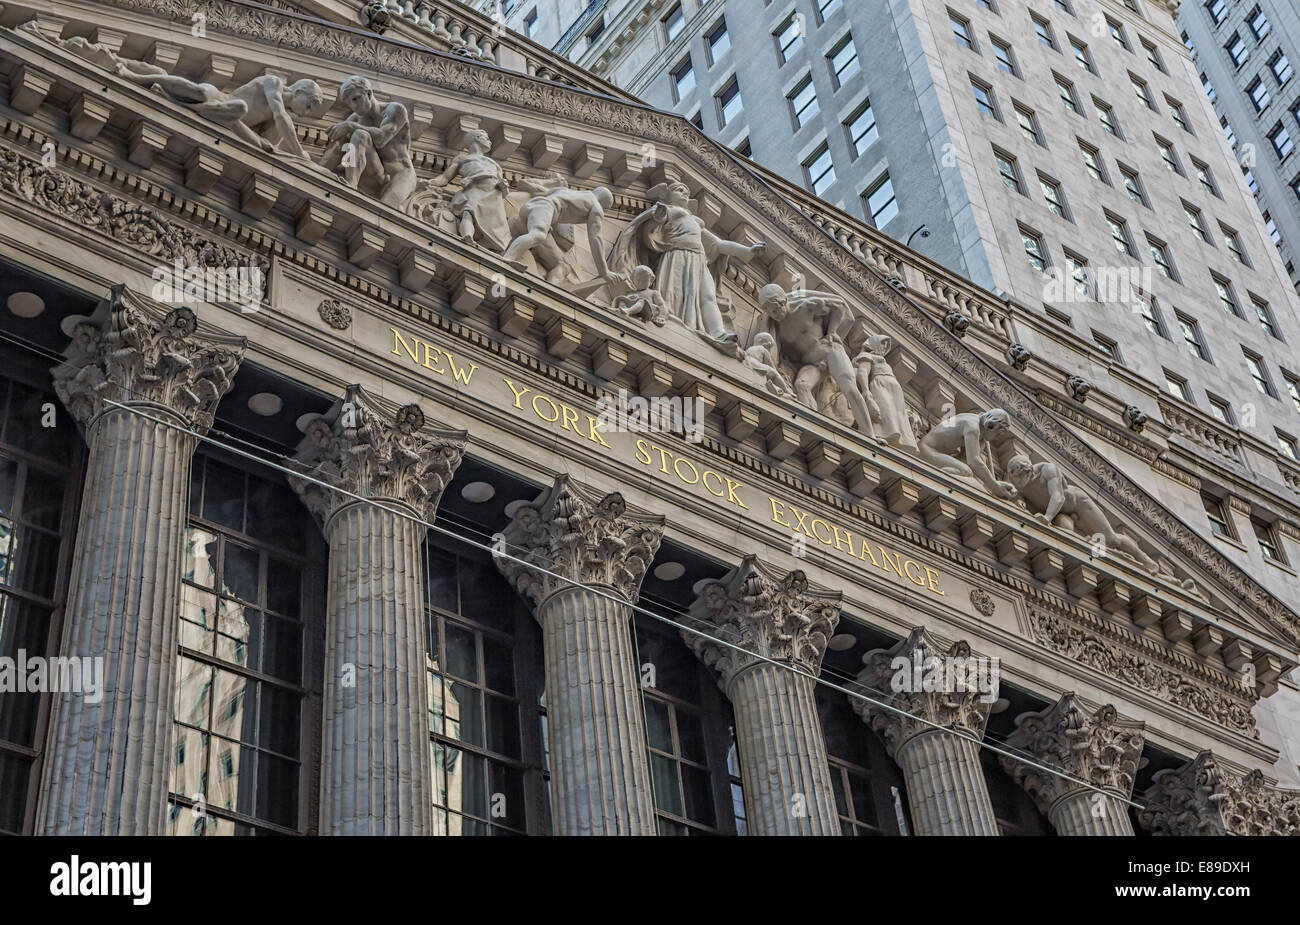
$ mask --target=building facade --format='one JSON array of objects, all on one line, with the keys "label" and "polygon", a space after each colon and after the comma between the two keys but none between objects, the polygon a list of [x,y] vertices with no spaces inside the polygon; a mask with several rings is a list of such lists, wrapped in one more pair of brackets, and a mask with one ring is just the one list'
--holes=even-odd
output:
[{"label": "building facade", "polygon": [[1263,215],[1268,233],[1280,252],[1293,285],[1300,285],[1299,275],[1293,241],[1300,240],[1300,177],[1290,156],[1300,127],[1295,117],[1300,95],[1293,80],[1293,62],[1300,53],[1300,17],[1293,3],[1267,1],[1246,3],[1213,0],[1207,3],[1182,3],[1177,21],[1204,90],[1210,100]]},{"label": "building facade", "polygon": [[1265,834],[1294,832],[1300,775],[1300,698],[1291,677],[1300,647],[1293,564],[1300,556],[1300,474],[1277,454],[1197,422],[1067,336],[1053,357],[1034,348],[1050,325],[661,112],[459,4],[202,0],[180,20],[170,0],[66,0],[6,6],[0,16],[0,274],[3,344],[1,656],[0,731],[0,829],[10,834]]}]

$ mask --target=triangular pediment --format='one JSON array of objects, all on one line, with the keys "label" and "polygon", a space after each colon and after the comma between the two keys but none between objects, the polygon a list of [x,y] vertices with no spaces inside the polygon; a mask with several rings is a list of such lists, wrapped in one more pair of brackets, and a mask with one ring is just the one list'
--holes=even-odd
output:
[{"label": "triangular pediment", "polygon": [[[783,421],[794,449],[825,446],[884,471],[884,480],[948,477],[960,484],[954,496],[1004,531],[1032,530],[1048,564],[1120,574],[1133,595],[1149,596],[1162,607],[1221,617],[1226,627],[1265,640],[1288,657],[1300,646],[1300,618],[1088,443],[1016,381],[968,346],[937,309],[860,244],[873,233],[859,227],[855,243],[842,232],[852,221],[706,138],[682,118],[622,100],[494,67],[464,54],[445,54],[278,12],[217,0],[112,0],[99,4],[64,2],[41,29],[4,33],[8,55],[24,63],[42,58],[54,79],[82,88],[82,126],[93,96],[104,83],[196,127],[193,149],[219,160],[215,137],[238,155],[241,170],[312,190],[269,201],[296,209],[300,230],[331,190],[321,233],[343,234],[351,261],[374,250],[365,267],[398,264],[403,284],[445,285],[453,301],[470,279],[527,278],[530,298],[568,303],[571,322],[639,323],[645,339],[723,389],[749,390],[761,420]],[[197,82],[247,80],[267,70],[258,59],[279,61],[273,72],[300,79],[308,61],[318,62],[320,85],[335,94],[351,71],[373,75],[382,97],[408,106],[418,181],[411,210],[379,204],[380,189],[337,190],[337,179],[298,159],[259,150],[143,79],[122,84],[85,46],[95,38],[119,55],[156,55],[162,35],[171,35],[170,64]],[[540,246],[511,263],[500,251],[527,228],[528,203],[561,189],[584,195],[597,186],[611,188],[599,247],[620,283],[602,285],[583,222],[557,213]],[[771,308],[778,291],[791,316],[843,314],[834,333],[861,384],[858,390],[881,440],[866,439],[852,395],[833,383],[838,354],[828,359]],[[498,202],[479,174],[480,200],[464,195],[471,172],[430,184],[480,130],[509,189]],[[1033,523],[1056,489],[1068,491],[1069,516],[1086,523],[1100,511],[1110,533]],[[308,154],[317,158],[341,109],[324,118],[304,116]],[[997,493],[1015,471],[1026,480],[1029,508]],[[206,16],[207,34],[178,39],[168,23],[189,22],[196,11]],[[716,281],[716,306],[694,289],[689,300],[673,304],[676,291],[697,286],[703,273]],[[440,266],[425,273],[419,248],[392,247],[394,241],[431,242]],[[962,434],[973,426],[987,436],[971,460]],[[774,374],[763,369],[760,334],[771,335]],[[945,470],[944,456],[976,470],[973,478]],[[673,236],[699,236],[703,253],[672,243]],[[980,415],[1005,410],[1009,432]],[[337,220],[358,202],[368,203],[350,223]],[[636,279],[641,265],[656,272],[654,285]],[[86,40],[69,50],[66,23]],[[667,297],[664,307],[641,295],[652,289]],[[812,403],[789,393],[812,388]],[[125,117],[113,110],[100,129]],[[1096,555],[1096,533],[1108,548]]]}]

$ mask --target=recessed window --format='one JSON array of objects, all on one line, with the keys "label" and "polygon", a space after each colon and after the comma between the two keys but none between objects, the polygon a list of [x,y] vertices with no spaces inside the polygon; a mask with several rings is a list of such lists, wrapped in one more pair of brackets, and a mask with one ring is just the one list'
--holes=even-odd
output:
[{"label": "recessed window", "polygon": [[677,4],[661,21],[664,34],[667,42],[671,42],[684,30],[685,20],[680,4]]},{"label": "recessed window", "polygon": [[1235,426],[1235,416],[1232,410],[1230,403],[1211,394],[1207,394],[1210,413],[1215,419],[1228,426]]},{"label": "recessed window", "polygon": [[1264,364],[1262,357],[1243,347],[1243,352],[1250,375],[1260,393],[1270,397],[1277,397],[1275,388]]},{"label": "recessed window", "polygon": [[1019,69],[1014,56],[1014,52],[1010,44],[994,37],[990,36],[997,64],[1000,69],[1015,76],[1020,76]]},{"label": "recessed window", "polygon": [[1017,163],[1014,157],[1004,152],[994,149],[995,162],[1003,185],[1008,189],[1018,193],[1024,194],[1024,188],[1021,180]]},{"label": "recessed window", "polygon": [[1271,32],[1271,24],[1261,9],[1258,3],[1247,16],[1247,22],[1252,32],[1257,40],[1261,40]]},{"label": "recessed window", "polygon": [[1275,221],[1269,212],[1265,210],[1263,217],[1266,229],[1271,239],[1276,246],[1280,247],[1282,240],[1280,233]]},{"label": "recessed window", "polygon": [[1249,52],[1244,41],[1238,33],[1234,32],[1224,46],[1229,56],[1233,61],[1236,67],[1240,68],[1249,57]]},{"label": "recessed window", "polygon": [[832,158],[827,144],[823,143],[815,153],[803,164],[809,185],[813,192],[819,196],[835,182],[836,177]]},{"label": "recessed window", "polygon": [[1053,0],[1056,8],[1071,15],[1075,15],[1070,3],[1069,0]]},{"label": "recessed window", "polygon": [[1287,373],[1283,371],[1282,375],[1287,393],[1291,399],[1296,411],[1300,412],[1300,377]]},{"label": "recessed window", "polygon": [[1073,284],[1077,300],[1090,301],[1094,298],[1092,287],[1092,279],[1088,259],[1064,248],[1063,253],[1067,272]]},{"label": "recessed window", "polygon": [[1286,127],[1279,120],[1268,136],[1280,161],[1284,161],[1294,149],[1294,143]]},{"label": "recessed window", "polygon": [[1235,151],[1238,143],[1236,136],[1226,116],[1221,116],[1220,123],[1230,147]]},{"label": "recessed window", "polygon": [[1044,311],[1048,318],[1066,327],[1073,327],[1072,317],[1067,313],[1051,306],[1044,304]]},{"label": "recessed window", "polygon": [[1039,173],[1040,187],[1048,208],[1057,216],[1068,220],[1069,216],[1067,207],[1060,183],[1051,178]]},{"label": "recessed window", "polygon": [[745,138],[735,149],[739,154],[749,159],[753,158],[752,146],[749,138]]},{"label": "recessed window", "polygon": [[1105,20],[1108,31],[1112,39],[1121,47],[1127,51],[1132,51],[1123,25],[1106,16]]},{"label": "recessed window", "polygon": [[972,91],[978,108],[982,115],[998,118],[998,114],[992,90],[990,86],[975,78],[971,78]]},{"label": "recessed window", "polygon": [[525,37],[530,39],[534,37],[535,32],[538,20],[537,11],[534,7],[526,16],[523,22],[524,28],[524,33]]},{"label": "recessed window", "polygon": [[958,43],[970,50],[975,51],[975,46],[969,20],[959,15],[949,11],[950,22],[954,36]]},{"label": "recessed window", "polygon": [[869,99],[860,108],[845,125],[850,142],[855,155],[860,155],[872,144],[878,139],[877,125]]},{"label": "recessed window", "polygon": [[1192,404],[1192,397],[1190,388],[1186,379],[1173,373],[1168,370],[1164,370],[1165,383],[1167,392],[1177,398]]},{"label": "recessed window", "polygon": [[1172,144],[1156,135],[1155,140],[1165,166],[1172,172],[1181,175],[1182,169]]},{"label": "recessed window", "polygon": [[1212,243],[1201,211],[1183,200],[1182,204],[1188,225],[1196,236],[1206,244]]},{"label": "recessed window", "polygon": [[840,10],[843,5],[842,0],[818,0],[818,14],[819,22],[824,22],[827,18]]},{"label": "recessed window", "polygon": [[1186,348],[1191,355],[1198,359],[1209,362],[1210,358],[1197,321],[1181,313],[1175,313],[1178,325],[1183,337]]},{"label": "recessed window", "polygon": [[1079,67],[1085,71],[1095,75],[1097,72],[1090,53],[1086,44],[1079,40],[1071,36],[1069,40],[1074,57]]},{"label": "recessed window", "polygon": [[1288,58],[1283,51],[1279,50],[1270,58],[1269,65],[1280,87],[1284,85],[1292,78],[1293,70]]},{"label": "recessed window", "polygon": [[1237,317],[1242,316],[1239,307],[1231,282],[1212,273],[1212,278],[1221,306],[1227,313]]},{"label": "recessed window", "polygon": [[1127,223],[1122,219],[1106,211],[1105,215],[1115,249],[1120,253],[1130,257],[1136,257],[1131,239],[1128,232]]},{"label": "recessed window", "polygon": [[1085,142],[1079,140],[1079,145],[1083,164],[1092,177],[1100,182],[1108,183],[1098,150]]},{"label": "recessed window", "polygon": [[1265,301],[1252,295],[1251,301],[1257,320],[1265,332],[1272,338],[1281,339],[1270,305]]},{"label": "recessed window", "polygon": [[1197,178],[1202,188],[1207,192],[1218,197],[1219,193],[1210,169],[1207,165],[1198,161],[1193,156],[1192,161]]},{"label": "recessed window", "polygon": [[979,6],[988,11],[996,14],[997,10],[992,0],[978,0]]},{"label": "recessed window", "polygon": [[586,33],[586,37],[589,45],[593,43],[605,30],[606,25],[603,12],[594,24],[590,27]]},{"label": "recessed window", "polygon": [[1145,298],[1140,298],[1136,301],[1135,306],[1146,327],[1154,334],[1161,337],[1167,337],[1162,319],[1153,295]]},{"label": "recessed window", "polygon": [[1078,100],[1075,91],[1073,83],[1058,75],[1053,75],[1058,89],[1058,95],[1064,107],[1068,110],[1077,114],[1080,112]]},{"label": "recessed window", "polygon": [[801,24],[801,20],[797,17],[792,15],[778,30],[774,35],[778,53],[778,61],[783,64],[801,47],[803,38]]},{"label": "recessed window", "polygon": [[1028,139],[1037,144],[1044,146],[1042,135],[1036,116],[1033,110],[1017,102],[1014,106],[1017,122],[1024,136]]},{"label": "recessed window", "polygon": [[899,208],[890,176],[887,171],[872,184],[864,195],[867,206],[866,210],[876,228],[882,228],[899,213]]},{"label": "recessed window", "polygon": [[691,60],[688,54],[671,72],[675,97],[676,101],[680,102],[683,98],[693,92],[696,85],[695,76]]},{"label": "recessed window", "polygon": [[[1279,543],[1274,525],[1256,517],[1251,517],[1252,528],[1261,551],[1266,558],[1275,562],[1285,564],[1286,560]],[[1290,437],[1292,450],[1294,454],[1294,439]],[[1289,458],[1296,459],[1297,455],[1291,455]]]},{"label": "recessed window", "polygon": [[1205,72],[1200,72],[1200,79],[1204,90],[1207,96],[1212,103],[1216,101],[1217,97],[1213,86],[1208,76]]},{"label": "recessed window", "polygon": [[1239,237],[1238,233],[1234,230],[1220,223],[1220,227],[1225,245],[1237,260],[1240,263],[1247,266],[1251,266],[1249,259],[1244,250]]},{"label": "recessed window", "polygon": [[1093,101],[1099,120],[1107,132],[1118,138],[1123,138],[1119,125],[1118,120],[1114,113],[1113,108],[1107,103],[1094,96]]},{"label": "recessed window", "polygon": [[1231,527],[1224,503],[1219,499],[1202,492],[1201,496],[1204,509],[1214,535],[1230,539],[1234,539],[1234,533]]},{"label": "recessed window", "polygon": [[1267,86],[1258,76],[1247,88],[1247,92],[1257,113],[1261,113],[1271,102],[1271,97]]},{"label": "recessed window", "polygon": [[1148,62],[1158,71],[1162,73],[1166,71],[1158,50],[1156,46],[1143,38],[1142,43]]},{"label": "recessed window", "polygon": [[1170,116],[1176,125],[1186,132],[1191,133],[1190,127],[1186,117],[1185,111],[1181,103],[1167,96],[1166,95],[1165,99]]},{"label": "recessed window", "polygon": [[1227,14],[1227,0],[1206,0],[1205,6],[1210,15],[1215,26],[1221,25]]},{"label": "recessed window", "polygon": [[1036,270],[1044,271],[1048,265],[1048,261],[1041,235],[1021,225],[1020,233],[1024,250],[1031,266]]},{"label": "recessed window", "polygon": [[724,18],[719,20],[706,36],[706,45],[708,49],[710,62],[715,63],[730,50],[730,40],[726,22]]},{"label": "recessed window", "polygon": [[1124,187],[1131,200],[1149,208],[1149,202],[1139,175],[1137,171],[1121,164],[1119,170],[1122,177]]},{"label": "recessed window", "polygon": [[696,127],[698,130],[703,131],[703,123],[702,110],[697,110],[689,119],[692,125]]},{"label": "recessed window", "polygon": [[733,77],[726,86],[717,96],[718,111],[720,124],[724,126],[733,122],[743,111],[743,102],[737,78]]},{"label": "recessed window", "polygon": [[1259,187],[1258,182],[1252,171],[1243,165],[1242,172],[1248,188],[1254,197],[1259,195]]},{"label": "recessed window", "polygon": [[1178,280],[1174,269],[1167,245],[1163,242],[1147,234],[1150,255],[1161,275],[1171,280]]},{"label": "recessed window", "polygon": [[811,75],[807,75],[797,86],[788,98],[796,128],[803,126],[819,112],[819,104]]},{"label": "recessed window", "polygon": [[1150,94],[1148,86],[1145,81],[1130,74],[1130,82],[1136,96],[1141,102],[1149,108],[1154,111],[1156,108]]},{"label": "recessed window", "polygon": [[1039,41],[1048,47],[1059,51],[1053,31],[1049,22],[1031,13],[1031,18]]},{"label": "recessed window", "polygon": [[854,42],[850,33],[836,47],[828,57],[833,83],[836,88],[841,86],[861,69]]},{"label": "recessed window", "polygon": [[1094,329],[1092,332],[1092,337],[1096,345],[1108,359],[1114,362],[1122,363],[1122,359],[1118,343],[1112,339],[1100,333]]}]

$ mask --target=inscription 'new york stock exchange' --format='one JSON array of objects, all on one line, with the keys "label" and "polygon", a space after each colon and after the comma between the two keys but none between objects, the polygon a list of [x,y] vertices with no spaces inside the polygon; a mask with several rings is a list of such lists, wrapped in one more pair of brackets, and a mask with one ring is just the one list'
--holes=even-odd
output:
[{"label": "inscription 'new york stock exchange'", "polygon": [[571,440],[593,444],[611,452],[615,458],[630,459],[663,477],[705,492],[722,503],[758,516],[770,516],[770,522],[790,532],[791,537],[801,536],[936,595],[947,596],[940,584],[942,573],[891,548],[804,509],[786,499],[775,497],[714,469],[665,444],[674,436],[655,434],[655,439],[610,430],[600,416],[501,374],[473,380],[480,367],[435,344],[393,328],[392,356],[470,389],[483,398],[510,408],[527,419],[535,419]]}]

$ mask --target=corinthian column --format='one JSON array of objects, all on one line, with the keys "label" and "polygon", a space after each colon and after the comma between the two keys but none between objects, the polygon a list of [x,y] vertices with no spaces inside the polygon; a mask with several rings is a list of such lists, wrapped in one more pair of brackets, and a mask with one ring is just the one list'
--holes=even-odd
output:
[{"label": "corinthian column", "polygon": [[650,780],[643,708],[629,622],[642,579],[661,541],[665,518],[628,512],[620,493],[600,497],[581,488],[563,474],[533,502],[519,507],[503,534],[505,555],[494,555],[498,568],[531,605],[543,631],[547,712],[551,775],[551,811],[556,835],[654,835],[657,831]]},{"label": "corinthian column", "polygon": [[320,832],[341,835],[426,835],[431,829],[433,791],[428,722],[428,693],[421,543],[445,487],[461,462],[467,433],[428,427],[418,405],[389,409],[355,385],[325,414],[302,423],[304,435],[293,462],[316,482],[293,476],[288,480],[321,526],[329,544]]},{"label": "corinthian column", "polygon": [[999,758],[1004,769],[1028,793],[1059,835],[1133,835],[1126,803],[1131,794],[1144,740],[1144,723],[1119,718],[1114,706],[1106,705],[1089,715],[1073,693],[1067,693],[1056,703],[1039,712],[1024,714],[1017,718],[1015,731],[1008,737],[1006,744],[1031,756],[1042,765],[1062,771],[1068,777],[1046,771],[1004,755]]},{"label": "corinthian column", "polygon": [[[891,649],[867,652],[859,681],[892,710],[854,697],[853,709],[880,734],[889,753],[903,771],[914,831],[919,835],[974,835],[991,836],[1000,834],[979,757],[979,743],[984,733],[991,703],[964,672],[948,671],[946,667],[972,665],[971,649],[964,640],[945,647],[923,627],[915,627],[909,636]],[[945,683],[933,683],[934,678],[943,678]]]},{"label": "corinthian column", "polygon": [[1222,766],[1208,749],[1179,768],[1158,771],[1144,796],[1145,808],[1138,813],[1138,822],[1154,835],[1202,835],[1300,835],[1300,790],[1282,789],[1268,785],[1259,769],[1240,775]]},{"label": "corinthian column", "polygon": [[83,432],[90,451],[67,601],[63,656],[104,658],[102,698],[93,703],[79,693],[55,693],[41,786],[38,829],[41,834],[113,835],[162,834],[167,801],[181,572],[191,461],[198,435],[210,427],[217,402],[228,389],[245,350],[244,340],[199,331],[195,314],[189,308],[164,309],[118,286],[90,317],[69,316],[62,328],[72,339],[62,364],[52,369],[55,391]]},{"label": "corinthian column", "polygon": [[682,631],[682,637],[704,663],[720,672],[720,686],[732,702],[749,832],[756,835],[840,835],[840,827],[829,771],[826,747],[815,702],[815,685],[827,643],[839,619],[841,594],[811,590],[802,570],[780,575],[750,556],[723,578],[703,584],[691,609],[691,624],[698,632]]}]

